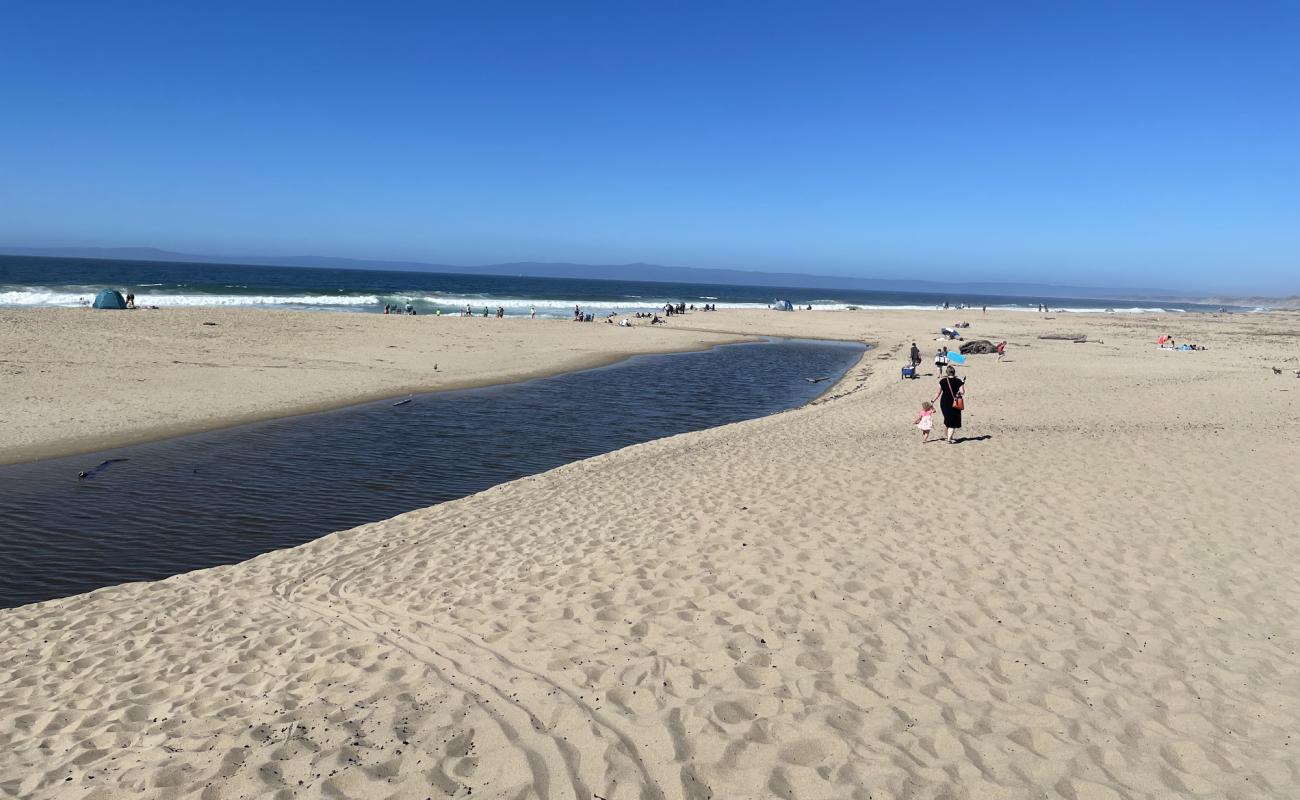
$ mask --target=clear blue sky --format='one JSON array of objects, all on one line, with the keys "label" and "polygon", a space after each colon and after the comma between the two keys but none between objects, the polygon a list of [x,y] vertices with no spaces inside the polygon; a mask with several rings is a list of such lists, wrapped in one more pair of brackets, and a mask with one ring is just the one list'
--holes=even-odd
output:
[{"label": "clear blue sky", "polygon": [[628,261],[882,277],[996,279],[1250,291],[1300,291],[1300,2],[1033,1],[1029,2],[689,3],[312,2],[65,2],[10,0],[0,10],[0,244],[15,246],[148,246],[220,254],[315,254],[472,264],[511,260]]}]

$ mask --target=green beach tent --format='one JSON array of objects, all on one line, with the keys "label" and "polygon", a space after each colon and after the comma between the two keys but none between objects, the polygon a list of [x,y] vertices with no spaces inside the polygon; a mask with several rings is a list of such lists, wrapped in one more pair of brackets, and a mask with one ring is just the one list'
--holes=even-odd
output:
[{"label": "green beach tent", "polygon": [[99,292],[94,300],[93,307],[97,309],[126,309],[126,302],[122,294],[116,290],[104,289]]}]

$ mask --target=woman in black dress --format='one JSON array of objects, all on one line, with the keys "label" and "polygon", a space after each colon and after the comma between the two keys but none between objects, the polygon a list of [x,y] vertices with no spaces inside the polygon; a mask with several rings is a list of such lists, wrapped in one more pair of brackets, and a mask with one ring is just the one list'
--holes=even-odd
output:
[{"label": "woman in black dress", "polygon": [[953,440],[954,432],[962,427],[962,409],[954,407],[955,401],[963,396],[964,381],[956,377],[956,369],[951,365],[946,368],[944,376],[939,380],[939,390],[934,399],[938,404],[941,410],[946,430],[946,441],[951,444]]}]

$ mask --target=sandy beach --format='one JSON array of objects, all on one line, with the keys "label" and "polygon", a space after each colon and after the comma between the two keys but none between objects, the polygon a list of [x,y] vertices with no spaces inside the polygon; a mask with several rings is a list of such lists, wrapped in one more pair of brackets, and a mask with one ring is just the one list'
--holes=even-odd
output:
[{"label": "sandy beach", "polygon": [[610,324],[579,325],[557,320],[287,312],[243,308],[175,308],[103,314],[88,309],[51,308],[30,310],[0,309],[0,336],[6,344],[0,362],[0,464],[78,453],[412,393],[510,382],[610,363],[638,353],[692,350],[739,339],[730,336],[655,327],[632,336]]},{"label": "sandy beach", "polygon": [[[1056,799],[1293,798],[1300,783],[1300,546],[1295,518],[1300,486],[1300,313],[1163,315],[942,312],[722,312],[674,318],[665,330],[533,321],[197,310],[119,314],[56,310],[0,313],[5,343],[0,450],[11,461],[423,389],[489,383],[762,334],[869,340],[878,346],[817,403],[771,417],[649,442],[242,563],[0,612],[0,797],[690,798],[1045,798]],[[921,444],[912,419],[937,387],[931,363],[938,327],[966,318],[968,338],[1007,339],[1009,357],[970,356],[963,442]],[[920,381],[900,381],[898,368],[914,340],[925,358]],[[1209,349],[1174,353],[1154,345],[1164,332]],[[1086,343],[1039,336],[1083,333]]]}]

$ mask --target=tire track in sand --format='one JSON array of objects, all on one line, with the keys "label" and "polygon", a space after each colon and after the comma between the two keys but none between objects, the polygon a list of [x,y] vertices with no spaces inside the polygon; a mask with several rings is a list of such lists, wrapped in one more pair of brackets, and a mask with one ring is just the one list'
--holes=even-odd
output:
[{"label": "tire track in sand", "polygon": [[[442,627],[403,611],[356,594],[345,593],[345,586],[360,573],[406,556],[415,543],[411,542],[404,547],[391,548],[384,555],[369,559],[363,557],[385,548],[380,545],[340,555],[304,576],[282,580],[272,587],[273,593],[287,603],[304,606],[323,617],[343,613],[333,605],[322,605],[301,597],[298,591],[321,578],[330,577],[330,586],[324,591],[343,606],[363,605],[373,615],[384,616],[398,624],[428,629],[438,637],[440,645],[449,649],[459,642],[458,659],[436,650],[421,640],[404,634],[396,627],[386,628],[389,632],[451,667],[447,670],[379,633],[378,618],[373,629],[353,615],[344,622],[360,632],[375,635],[429,666],[443,680],[456,687],[447,672],[455,672],[483,689],[472,694],[480,698],[484,691],[494,694],[505,706],[521,709],[528,717],[527,729],[547,738],[560,753],[572,785],[588,793],[579,796],[585,800],[593,795],[579,774],[579,748],[563,739],[542,732],[544,727],[538,714],[509,693],[511,675],[522,675],[544,683],[555,697],[562,697],[583,713],[591,724],[608,733],[618,744],[619,748],[611,748],[606,740],[603,750],[618,752],[642,778],[641,800],[663,800],[665,794],[648,769],[632,736],[570,689],[557,683],[541,673],[521,666],[504,654],[457,630]],[[503,728],[503,732],[513,743],[517,738]],[[498,725],[510,726],[507,720],[498,720]],[[484,675],[494,675],[494,680],[485,679]]]},{"label": "tire track in sand", "polygon": [[[577,773],[577,752],[536,729],[536,716],[502,692],[494,685],[477,677],[474,669],[467,669],[456,660],[393,629],[385,633],[378,619],[371,624],[342,608],[320,604],[301,597],[291,598],[279,593],[277,586],[270,602],[288,612],[299,609],[308,611],[327,621],[340,622],[364,636],[376,639],[403,652],[421,664],[439,680],[478,699],[482,708],[498,727],[504,737],[523,754],[533,778],[534,788],[543,800],[550,800],[550,775],[566,775],[575,800],[589,800],[593,794]],[[517,710],[528,719],[522,725],[507,718],[509,709]],[[495,707],[484,694],[494,694],[503,702]],[[452,675],[460,675],[464,683],[477,685],[478,689],[463,686]]]}]

